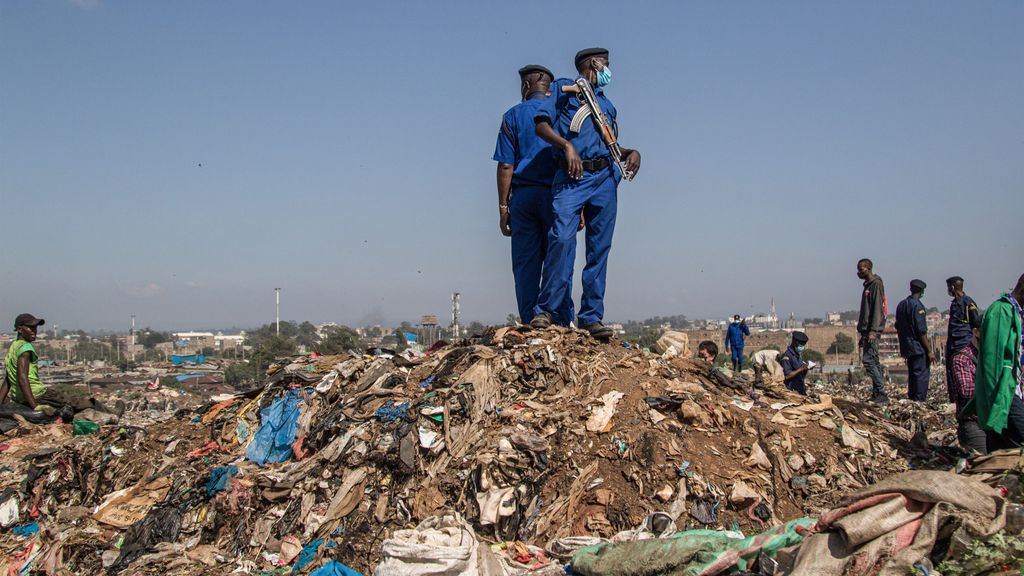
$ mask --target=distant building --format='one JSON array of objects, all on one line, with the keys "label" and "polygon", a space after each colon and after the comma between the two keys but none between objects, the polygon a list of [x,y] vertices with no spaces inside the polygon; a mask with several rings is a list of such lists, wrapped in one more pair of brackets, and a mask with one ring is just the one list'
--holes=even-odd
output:
[{"label": "distant building", "polygon": [[180,332],[174,334],[174,344],[175,348],[185,350],[200,350],[204,348],[213,348],[215,345],[215,335],[211,332]]},{"label": "distant building", "polygon": [[886,327],[881,336],[879,344],[879,356],[884,359],[889,358],[899,358],[899,339],[896,331],[891,322],[888,322]]},{"label": "distant building", "polygon": [[840,325],[842,321],[841,312],[827,312],[825,316],[825,322],[829,324],[836,325]]},{"label": "distant building", "polygon": [[225,335],[220,331],[214,338],[214,348],[219,351],[240,349],[244,344],[246,337],[246,333],[243,331],[236,335]]},{"label": "distant building", "polygon": [[766,329],[771,330],[778,329],[782,326],[777,315],[774,298],[771,298],[770,305],[770,309],[768,313],[758,313],[746,318],[750,328],[755,329]]},{"label": "distant building", "polygon": [[784,323],[783,328],[790,330],[797,330],[803,327],[803,321],[796,319],[793,313],[791,313],[789,318]]}]

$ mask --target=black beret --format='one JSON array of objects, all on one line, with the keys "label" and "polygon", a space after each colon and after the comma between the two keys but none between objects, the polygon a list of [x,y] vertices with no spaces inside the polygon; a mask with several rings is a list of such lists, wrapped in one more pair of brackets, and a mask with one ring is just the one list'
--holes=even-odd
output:
[{"label": "black beret", "polygon": [[923,290],[926,288],[926,284],[923,280],[915,279],[910,282],[911,290]]},{"label": "black beret", "polygon": [[808,336],[804,332],[800,331],[794,331],[792,334],[792,338],[794,342],[801,343],[808,343]]},{"label": "black beret", "polygon": [[521,77],[531,73],[537,72],[541,72],[546,74],[553,79],[555,78],[554,74],[550,70],[543,66],[535,64],[531,64],[520,68],[518,72]]},{"label": "black beret", "polygon": [[603,48],[595,47],[581,50],[577,53],[574,60],[574,65],[578,68],[581,61],[594,56],[606,55],[610,54],[608,50]]}]

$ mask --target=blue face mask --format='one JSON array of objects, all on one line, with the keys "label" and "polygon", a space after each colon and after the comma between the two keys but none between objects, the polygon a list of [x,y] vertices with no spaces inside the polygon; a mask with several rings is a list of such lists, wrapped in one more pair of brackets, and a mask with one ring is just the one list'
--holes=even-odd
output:
[{"label": "blue face mask", "polygon": [[611,82],[612,76],[611,71],[609,67],[605,66],[602,70],[598,72],[597,79],[597,87],[603,87],[607,85]]},{"label": "blue face mask", "polygon": [[806,348],[805,347],[804,345],[799,345],[795,347],[795,350],[798,354],[803,352],[802,351]]}]

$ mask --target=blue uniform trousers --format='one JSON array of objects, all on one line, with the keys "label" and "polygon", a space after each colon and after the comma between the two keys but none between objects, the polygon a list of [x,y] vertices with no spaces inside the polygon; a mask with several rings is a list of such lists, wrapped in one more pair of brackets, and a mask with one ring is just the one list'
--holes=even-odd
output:
[{"label": "blue uniform trousers", "polygon": [[601,170],[584,173],[580,180],[572,181],[563,168],[556,175],[553,187],[553,201],[554,221],[549,236],[548,250],[536,313],[554,314],[572,289],[572,271],[575,260],[577,227],[582,209],[586,222],[586,263],[582,275],[583,290],[578,317],[581,326],[601,321],[604,314],[604,296],[606,284],[607,262],[614,230],[617,206],[617,185],[621,176],[613,165]]},{"label": "blue uniform trousers", "polygon": [[[553,220],[551,190],[550,186],[534,186],[514,185],[509,203],[510,225],[512,230],[511,243],[512,264],[518,308],[521,321],[528,322],[532,319],[537,303],[542,275],[542,268],[546,259],[548,243],[548,236]],[[552,316],[556,324],[567,326],[573,317],[573,303],[570,292],[565,294],[561,305]],[[572,269],[570,264],[568,272],[571,280]]]},{"label": "blue uniform trousers", "polygon": [[908,371],[908,399],[922,402],[926,400],[930,374],[930,369],[928,364],[926,355],[920,354],[907,357],[905,359]]},{"label": "blue uniform trousers", "polygon": [[738,367],[739,370],[742,370],[744,357],[743,353],[744,349],[742,346],[731,345],[731,360],[733,365]]}]

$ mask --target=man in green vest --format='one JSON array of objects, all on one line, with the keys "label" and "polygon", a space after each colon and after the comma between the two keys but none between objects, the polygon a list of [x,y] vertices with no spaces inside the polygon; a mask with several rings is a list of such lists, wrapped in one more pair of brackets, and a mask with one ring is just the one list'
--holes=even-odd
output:
[{"label": "man in green vest", "polygon": [[0,388],[0,403],[6,402],[8,393],[13,401],[52,416],[59,411],[59,415],[69,421],[73,413],[72,401],[53,390],[49,390],[41,381],[38,374],[38,356],[33,344],[37,336],[37,328],[46,321],[24,312],[16,317],[15,322],[16,339],[12,342],[6,353],[4,365],[4,380]]}]

